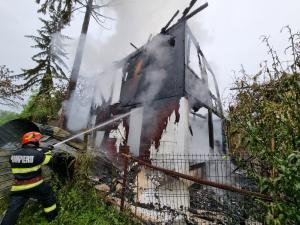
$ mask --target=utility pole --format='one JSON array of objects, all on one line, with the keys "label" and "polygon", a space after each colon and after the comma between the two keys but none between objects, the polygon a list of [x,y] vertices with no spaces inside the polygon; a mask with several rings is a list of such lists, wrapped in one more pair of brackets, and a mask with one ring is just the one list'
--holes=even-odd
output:
[{"label": "utility pole", "polygon": [[[77,48],[73,66],[71,72],[70,81],[67,92],[66,99],[68,101],[74,93],[76,89],[79,73],[82,61],[85,43],[89,25],[93,4],[93,0],[88,0],[87,7],[86,5],[86,10],[83,23],[82,26],[81,33]],[[61,117],[60,125],[62,128],[66,128],[67,123],[67,119],[65,115],[65,111],[64,108]],[[72,108],[71,106],[68,107]]]}]

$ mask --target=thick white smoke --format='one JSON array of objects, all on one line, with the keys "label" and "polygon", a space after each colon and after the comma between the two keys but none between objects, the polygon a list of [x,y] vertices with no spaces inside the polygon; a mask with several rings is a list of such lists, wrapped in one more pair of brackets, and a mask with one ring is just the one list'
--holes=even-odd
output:
[{"label": "thick white smoke", "polygon": [[[112,0],[109,8],[104,8],[102,14],[116,18],[114,21],[107,21],[112,30],[102,30],[103,33],[96,33],[100,36],[95,35],[95,29],[96,23],[91,22],[86,41],[83,59],[80,72],[81,79],[87,78],[88,82],[93,84],[97,88],[93,90],[90,85],[87,86],[90,92],[94,92],[90,95],[97,96],[94,100],[98,101],[97,104],[101,105],[104,97],[105,101],[113,94],[115,101],[118,97],[118,92],[120,91],[121,73],[119,69],[112,66],[112,62],[122,59],[135,50],[130,44],[130,41],[139,47],[146,43],[150,35],[159,33],[162,27],[166,24],[178,8],[181,12],[175,20],[175,22],[180,18],[182,11],[189,5],[190,0],[134,0]],[[77,110],[69,109],[69,118],[70,122],[68,128],[72,130],[84,129],[87,125],[87,120],[91,102],[82,106],[78,103],[75,103]],[[191,20],[190,25],[200,31],[197,25],[198,22]],[[199,1],[193,8],[194,9],[205,1]],[[114,93],[110,93],[113,86],[114,88]],[[77,97],[73,97],[73,101],[77,101]],[[154,89],[151,93],[157,92]],[[162,75],[165,71],[160,71]],[[87,99],[91,100],[88,95]],[[105,73],[102,71],[110,71]]]},{"label": "thick white smoke", "polygon": [[164,83],[167,76],[168,71],[165,69],[172,65],[172,52],[174,49],[168,44],[168,40],[169,36],[163,35],[157,35],[153,41],[148,44],[145,51],[155,59],[152,64],[147,67],[146,71],[144,71],[145,75],[144,74],[145,80],[145,88],[140,95],[140,100],[144,105],[152,102],[161,89]]},{"label": "thick white smoke", "polygon": [[[181,14],[185,8],[189,5],[190,0],[144,0],[113,0],[111,4],[111,8],[107,10],[113,10],[113,14],[117,18],[112,29],[114,33],[100,44],[96,37],[94,40],[98,43],[91,43],[90,47],[94,49],[87,48],[87,54],[92,51],[94,56],[96,53],[101,64],[107,64],[122,58],[134,50],[132,46],[130,46],[130,42],[134,43],[137,47],[144,45],[152,33],[154,35],[160,32],[161,28],[168,22],[175,12],[179,9],[180,13],[174,21],[176,22],[181,16]],[[188,22],[194,31],[195,29],[199,37],[206,37],[205,33],[202,29],[198,21],[193,18]],[[201,5],[204,1],[199,0],[192,10]]]}]

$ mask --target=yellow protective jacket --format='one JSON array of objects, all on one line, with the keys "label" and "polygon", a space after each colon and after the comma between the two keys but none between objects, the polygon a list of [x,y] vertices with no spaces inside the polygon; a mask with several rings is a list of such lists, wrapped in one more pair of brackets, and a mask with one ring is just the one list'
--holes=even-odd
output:
[{"label": "yellow protective jacket", "polygon": [[16,181],[12,187],[11,191],[20,191],[30,189],[37,186],[43,182],[43,179],[41,179],[42,172],[41,171],[42,166],[49,163],[52,157],[51,151],[47,148],[40,148],[35,146],[31,144],[28,144],[17,150],[12,154],[9,161],[11,165],[12,171]]}]

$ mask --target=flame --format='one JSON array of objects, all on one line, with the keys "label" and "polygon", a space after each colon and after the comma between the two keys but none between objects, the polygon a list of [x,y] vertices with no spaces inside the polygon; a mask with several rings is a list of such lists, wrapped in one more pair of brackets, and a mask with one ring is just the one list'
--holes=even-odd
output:
[{"label": "flame", "polygon": [[135,67],[135,69],[133,77],[135,80],[141,72],[144,62],[143,58],[142,60],[141,58],[137,63]]}]

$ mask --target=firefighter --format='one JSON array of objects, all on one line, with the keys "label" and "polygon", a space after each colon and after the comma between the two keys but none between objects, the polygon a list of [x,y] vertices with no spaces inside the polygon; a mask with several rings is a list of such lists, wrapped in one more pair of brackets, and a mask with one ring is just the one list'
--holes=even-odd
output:
[{"label": "firefighter", "polygon": [[16,224],[19,215],[22,209],[29,198],[37,199],[42,204],[45,215],[49,222],[57,216],[57,209],[55,195],[50,185],[44,182],[41,172],[41,167],[49,163],[51,159],[51,153],[53,146],[45,148],[40,148],[40,142],[42,135],[38,132],[30,132],[23,135],[22,140],[22,147],[12,154],[9,161],[10,162],[15,181],[11,188],[10,201],[7,211],[2,221],[1,225],[12,225]]}]

